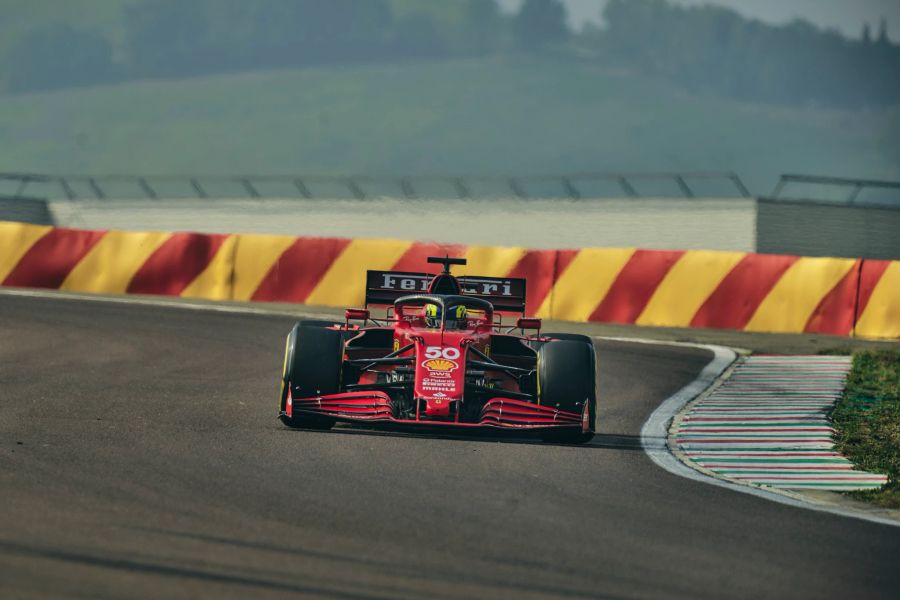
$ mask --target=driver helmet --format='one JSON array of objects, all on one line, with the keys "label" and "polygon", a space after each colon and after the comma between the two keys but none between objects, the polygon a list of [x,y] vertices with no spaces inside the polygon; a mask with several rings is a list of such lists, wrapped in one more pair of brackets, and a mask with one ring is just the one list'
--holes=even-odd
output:
[{"label": "driver helmet", "polygon": [[[455,305],[447,308],[447,312],[445,324],[445,329],[461,329],[465,327],[467,322],[467,308],[463,305]],[[427,303],[424,312],[426,326],[430,328],[439,328],[441,324],[442,310],[440,305],[432,303]]]}]

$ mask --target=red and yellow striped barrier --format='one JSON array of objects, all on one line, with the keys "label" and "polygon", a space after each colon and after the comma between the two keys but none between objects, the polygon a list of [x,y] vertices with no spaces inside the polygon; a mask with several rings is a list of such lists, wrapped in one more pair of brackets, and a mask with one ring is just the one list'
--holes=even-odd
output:
[{"label": "red and yellow striped barrier", "polygon": [[96,231],[55,228],[14,223],[0,223],[0,283],[5,286],[36,287],[83,292],[157,294],[223,300],[232,298],[233,249],[237,236],[182,233]]},{"label": "red and yellow striped barrier", "polygon": [[751,331],[822,333],[877,338],[900,339],[900,262],[787,256],[715,251],[663,251],[628,248],[565,250],[532,250],[518,247],[462,246],[391,240],[313,238],[267,235],[226,235],[76,230],[0,222],[0,285],[38,287],[85,292],[159,294],[220,300],[275,301],[351,307],[362,303],[365,269],[423,270],[426,256],[446,253],[467,258],[469,263],[457,273],[528,278],[527,312],[548,319],[608,322],[654,326],[724,328]]}]

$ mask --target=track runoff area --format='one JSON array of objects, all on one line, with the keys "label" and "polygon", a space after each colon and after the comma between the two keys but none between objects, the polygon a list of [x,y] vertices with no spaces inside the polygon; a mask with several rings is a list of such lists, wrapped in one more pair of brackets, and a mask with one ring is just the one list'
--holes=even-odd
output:
[{"label": "track runoff area", "polygon": [[595,440],[583,447],[486,438],[418,436],[341,427],[329,432],[292,431],[278,424],[273,409],[284,337],[297,315],[269,314],[253,307],[195,306],[196,310],[123,301],[0,294],[0,434],[2,441],[0,480],[0,596],[99,596],[230,597],[298,595],[345,598],[494,597],[700,597],[894,597],[899,583],[900,529],[767,500],[658,469],[659,457],[645,451],[666,441],[646,427],[692,385],[700,393],[715,377],[716,352],[704,348],[597,339],[599,402]]}]

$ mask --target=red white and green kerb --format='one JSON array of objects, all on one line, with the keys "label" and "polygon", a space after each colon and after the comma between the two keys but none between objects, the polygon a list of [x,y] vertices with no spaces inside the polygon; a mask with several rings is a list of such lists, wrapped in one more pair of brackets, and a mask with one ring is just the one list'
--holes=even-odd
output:
[{"label": "red white and green kerb", "polygon": [[725,478],[763,486],[788,489],[853,490],[876,489],[886,482],[887,476],[858,470],[853,463],[834,450],[833,432],[827,415],[842,393],[851,358],[843,356],[799,356],[761,355],[747,358],[718,389],[691,408],[674,431],[675,444],[690,461]]}]

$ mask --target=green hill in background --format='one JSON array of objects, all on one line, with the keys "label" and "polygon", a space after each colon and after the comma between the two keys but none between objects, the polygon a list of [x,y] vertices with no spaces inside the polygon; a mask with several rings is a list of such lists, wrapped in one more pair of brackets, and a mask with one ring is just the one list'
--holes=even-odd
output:
[{"label": "green hill in background", "polygon": [[595,171],[735,170],[755,193],[768,192],[783,172],[900,179],[900,107],[882,111],[854,111],[776,108],[689,95],[655,81],[574,62],[463,60],[456,61],[323,69],[280,70],[172,81],[149,81],[45,93],[0,96],[0,171],[115,173],[394,174],[529,174]]},{"label": "green hill in background", "polygon": [[2,13],[3,17],[0,21],[0,56],[4,56],[8,49],[32,29],[54,23],[64,23],[77,28],[98,32],[108,37],[112,42],[117,54],[121,59],[125,34],[122,21],[124,7],[135,4],[138,0],[2,0]]}]

